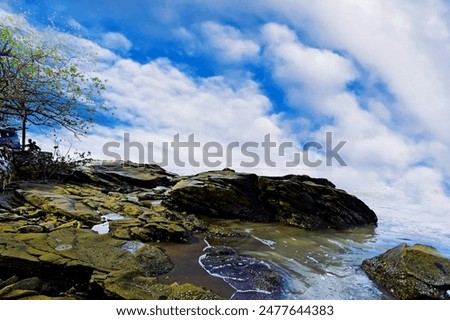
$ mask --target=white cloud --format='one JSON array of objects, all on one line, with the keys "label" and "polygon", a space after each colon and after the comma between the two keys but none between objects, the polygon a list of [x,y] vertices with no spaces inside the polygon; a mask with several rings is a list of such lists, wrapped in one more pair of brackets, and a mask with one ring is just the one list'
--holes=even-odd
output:
[{"label": "white cloud", "polygon": [[118,50],[122,52],[128,52],[132,47],[132,42],[122,34],[121,33],[113,32],[108,32],[102,36],[102,40],[101,42],[103,46],[109,49],[114,50]]},{"label": "white cloud", "polygon": [[[408,121],[411,125],[406,127],[416,132],[431,134],[438,139],[450,142],[450,133],[448,126],[450,119],[449,107],[450,95],[448,88],[450,84],[450,66],[447,62],[450,55],[449,16],[448,6],[442,0],[417,2],[367,0],[363,2],[354,0],[343,1],[292,1],[274,2],[274,8],[289,18],[291,23],[300,28],[305,28],[319,44],[348,52],[366,68],[381,78],[395,95],[398,102],[396,107],[401,114],[404,122]],[[308,25],[303,24],[308,20]],[[401,122],[402,118],[396,119]]]},{"label": "white cloud", "polygon": [[200,26],[202,35],[207,44],[202,44],[203,50],[212,50],[221,59],[226,62],[240,62],[244,60],[253,59],[257,57],[260,50],[260,47],[258,43],[245,36],[241,31],[233,27],[216,23],[216,22],[209,21],[201,24]]},{"label": "white cloud", "polygon": [[[128,59],[119,59],[109,67],[99,71],[96,75],[108,79],[105,97],[117,107],[116,116],[130,125],[94,130],[93,140],[98,142],[117,141],[123,144],[123,133],[129,133],[132,141],[137,141],[146,147],[148,142],[154,142],[156,147],[161,147],[163,142],[173,142],[175,134],[180,134],[180,139],[185,142],[191,133],[195,133],[195,139],[203,145],[211,141],[220,143],[225,150],[228,143],[253,141],[261,144],[265,135],[270,133],[272,141],[285,141],[288,135],[280,125],[278,117],[272,113],[270,100],[261,93],[258,85],[253,80],[240,78],[236,81],[220,76],[204,78],[191,76],[177,68],[168,59],[157,59],[144,64]],[[211,168],[202,164],[201,168],[185,168],[175,167],[172,155],[169,169],[179,173],[190,173]],[[233,167],[239,167],[240,161],[250,161],[237,151],[232,154]],[[106,157],[100,152],[103,146],[90,143],[91,150],[97,150],[96,156]],[[138,162],[137,149],[133,148],[132,159]],[[220,169],[226,166],[226,157],[222,156]],[[201,149],[197,148],[196,160],[201,160]],[[261,155],[263,151],[261,148],[256,152]],[[186,157],[187,150],[183,150],[183,157]],[[159,150],[156,158],[162,157]],[[147,153],[142,161],[147,162]]]},{"label": "white cloud", "polygon": [[357,74],[351,62],[339,55],[328,50],[319,49],[305,46],[298,40],[294,32],[285,26],[273,23],[264,26],[262,32],[266,43],[265,56],[273,66],[273,73],[275,78],[282,84],[284,88],[294,88],[301,92],[290,92],[298,98],[307,99],[318,95],[322,98],[328,95],[333,95],[342,91],[345,87],[346,83],[354,79]]}]

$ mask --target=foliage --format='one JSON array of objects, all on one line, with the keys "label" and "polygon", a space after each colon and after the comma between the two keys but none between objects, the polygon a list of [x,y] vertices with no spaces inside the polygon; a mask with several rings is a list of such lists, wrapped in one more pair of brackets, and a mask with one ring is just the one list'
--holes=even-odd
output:
[{"label": "foliage", "polygon": [[0,119],[4,123],[19,122],[22,128],[22,144],[24,148],[26,131],[29,125],[53,128],[64,128],[77,135],[84,135],[92,125],[97,112],[106,110],[102,97],[102,93],[105,88],[102,80],[83,71],[87,65],[93,63],[93,57],[88,50],[81,48],[84,52],[77,49],[76,43],[69,43],[57,38],[57,33],[51,30],[39,32],[24,26],[18,26],[10,21],[6,23],[0,22]]}]

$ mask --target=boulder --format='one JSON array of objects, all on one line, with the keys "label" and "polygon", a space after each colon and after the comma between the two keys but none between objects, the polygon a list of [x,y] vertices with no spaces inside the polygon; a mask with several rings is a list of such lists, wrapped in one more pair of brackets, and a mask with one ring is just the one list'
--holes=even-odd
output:
[{"label": "boulder", "polygon": [[378,256],[363,261],[362,268],[369,276],[370,278],[389,294],[397,299],[450,299],[448,292],[450,289],[450,259],[441,255],[432,247],[418,244],[411,246],[402,244]]},{"label": "boulder", "polygon": [[294,226],[309,230],[330,229],[328,228],[341,230],[363,225],[377,224],[377,217],[373,211],[359,199],[349,194],[343,190],[337,189],[332,183],[325,179],[317,179],[306,176],[289,175],[282,177],[261,177],[259,181],[261,192],[260,200],[272,211],[275,212],[276,220]]},{"label": "boulder", "polygon": [[238,219],[255,222],[271,222],[278,221],[309,230],[328,229],[348,229],[356,226],[367,225],[376,225],[377,217],[373,211],[359,199],[335,187],[332,183],[325,179],[317,179],[306,176],[289,175],[282,177],[259,177],[253,174],[237,173],[231,170],[205,172],[189,177],[182,177],[174,180],[175,184],[168,192],[167,204],[177,210],[197,215],[202,215],[226,219]]},{"label": "boulder", "polygon": [[176,208],[180,210],[197,215],[204,215],[212,217],[227,219],[239,219],[258,222],[266,222],[275,221],[275,217],[273,213],[268,210],[260,199],[259,179],[257,175],[239,173],[229,170],[201,173],[191,177],[181,178],[169,191],[170,198],[169,202]]}]

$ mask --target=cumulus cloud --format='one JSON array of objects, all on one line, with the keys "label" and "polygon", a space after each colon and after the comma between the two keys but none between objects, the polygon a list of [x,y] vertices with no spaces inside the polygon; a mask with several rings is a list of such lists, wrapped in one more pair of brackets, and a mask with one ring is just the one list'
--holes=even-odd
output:
[{"label": "cumulus cloud", "polygon": [[[173,141],[174,135],[179,134],[185,142],[189,134],[194,133],[196,140],[203,143],[211,141],[218,142],[225,146],[231,142],[261,141],[267,133],[271,133],[274,140],[281,139],[283,132],[279,125],[276,115],[271,115],[271,104],[268,98],[260,92],[258,85],[253,81],[249,79],[239,84],[220,76],[203,78],[194,78],[176,68],[168,59],[157,59],[144,64],[127,59],[119,59],[111,67],[100,72],[100,76],[108,79],[108,89],[105,95],[117,108],[116,114],[120,119],[129,123],[129,127],[102,129],[102,132],[110,132],[112,138],[118,130],[122,133],[129,132],[134,141],[139,141],[145,145],[150,141],[161,146],[162,141]],[[236,153],[234,164],[239,163],[240,154]]]},{"label": "cumulus cloud", "polygon": [[[450,67],[447,62],[450,51],[449,41],[448,6],[442,1],[409,2],[383,1],[367,1],[363,4],[359,1],[349,0],[345,1],[284,1],[282,5],[277,2],[277,10],[281,11],[295,26],[308,29],[318,43],[348,52],[373,74],[379,75],[395,95],[398,103],[394,106],[403,119],[407,119],[411,125],[405,127],[412,133],[432,134],[436,138],[450,142],[448,124],[450,120],[449,108],[450,94],[447,88],[450,83]],[[304,19],[298,19],[306,16],[311,26],[303,25]],[[396,119],[401,122],[402,118]]]},{"label": "cumulus cloud", "polygon": [[265,52],[266,57],[273,67],[273,72],[275,79],[282,84],[284,88],[295,88],[301,92],[291,92],[292,95],[305,100],[312,98],[318,95],[322,97],[329,95],[333,95],[342,91],[347,83],[355,78],[356,72],[351,62],[339,55],[328,50],[309,47],[302,44],[297,38],[294,31],[283,25],[273,23],[269,23],[263,27],[262,32],[266,43]]},{"label": "cumulus cloud", "polygon": [[210,21],[201,24],[200,29],[202,38],[206,43],[202,44],[203,50],[212,51],[222,60],[226,62],[239,62],[251,59],[255,59],[258,55],[260,48],[259,44],[247,37],[239,30],[231,26],[225,25]]},{"label": "cumulus cloud", "polygon": [[132,42],[122,34],[121,33],[113,32],[108,32],[102,36],[102,38],[101,42],[104,47],[113,50],[117,50],[123,52],[128,52],[132,47]]}]

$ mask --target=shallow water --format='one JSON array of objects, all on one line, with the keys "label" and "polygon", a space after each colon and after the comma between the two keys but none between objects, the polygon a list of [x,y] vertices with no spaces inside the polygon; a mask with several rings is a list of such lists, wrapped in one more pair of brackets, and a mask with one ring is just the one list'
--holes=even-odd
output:
[{"label": "shallow water", "polygon": [[428,210],[410,205],[397,208],[395,202],[380,199],[380,194],[355,194],[375,211],[379,219],[377,227],[361,227],[345,231],[326,230],[322,231],[307,231],[277,223],[249,223],[233,220],[212,221],[215,223],[248,234],[248,237],[233,239],[204,239],[200,236],[193,244],[179,245],[173,244],[163,245],[174,260],[176,268],[167,276],[167,281],[188,282],[208,288],[228,298],[232,297],[234,290],[219,277],[215,278],[202,269],[197,260],[203,254],[202,250],[209,245],[227,245],[234,248],[241,254],[266,261],[281,272],[284,280],[284,288],[282,299],[388,299],[392,298],[378,289],[360,268],[362,261],[380,254],[402,243],[411,244],[419,243],[433,246],[443,255],[450,258],[450,220],[447,212],[434,210],[431,204]]},{"label": "shallow water", "polygon": [[245,223],[233,221],[222,221],[221,223],[236,230],[248,233],[250,237],[235,239],[226,243],[221,240],[215,243],[226,244],[238,249],[241,254],[247,255],[267,261],[279,269],[283,276],[285,287],[282,298],[287,299],[379,299],[386,298],[371,282],[359,267],[362,261],[377,254],[375,228],[358,228],[351,231],[341,232],[329,231],[307,231],[279,224],[267,224]]},{"label": "shallow water", "polygon": [[444,256],[450,257],[450,220],[445,218],[439,223],[434,223],[443,216],[434,215],[430,212],[416,212],[412,207],[400,211],[387,205],[374,208],[379,218],[378,227],[361,227],[346,231],[307,231],[280,224],[245,223],[236,221],[220,221],[223,225],[242,232],[248,233],[250,237],[234,240],[228,244],[244,254],[267,261],[278,267],[282,273],[285,281],[284,299],[387,299],[391,298],[377,288],[360,268],[362,261],[382,253],[402,243],[412,244],[419,243],[433,246]]}]

